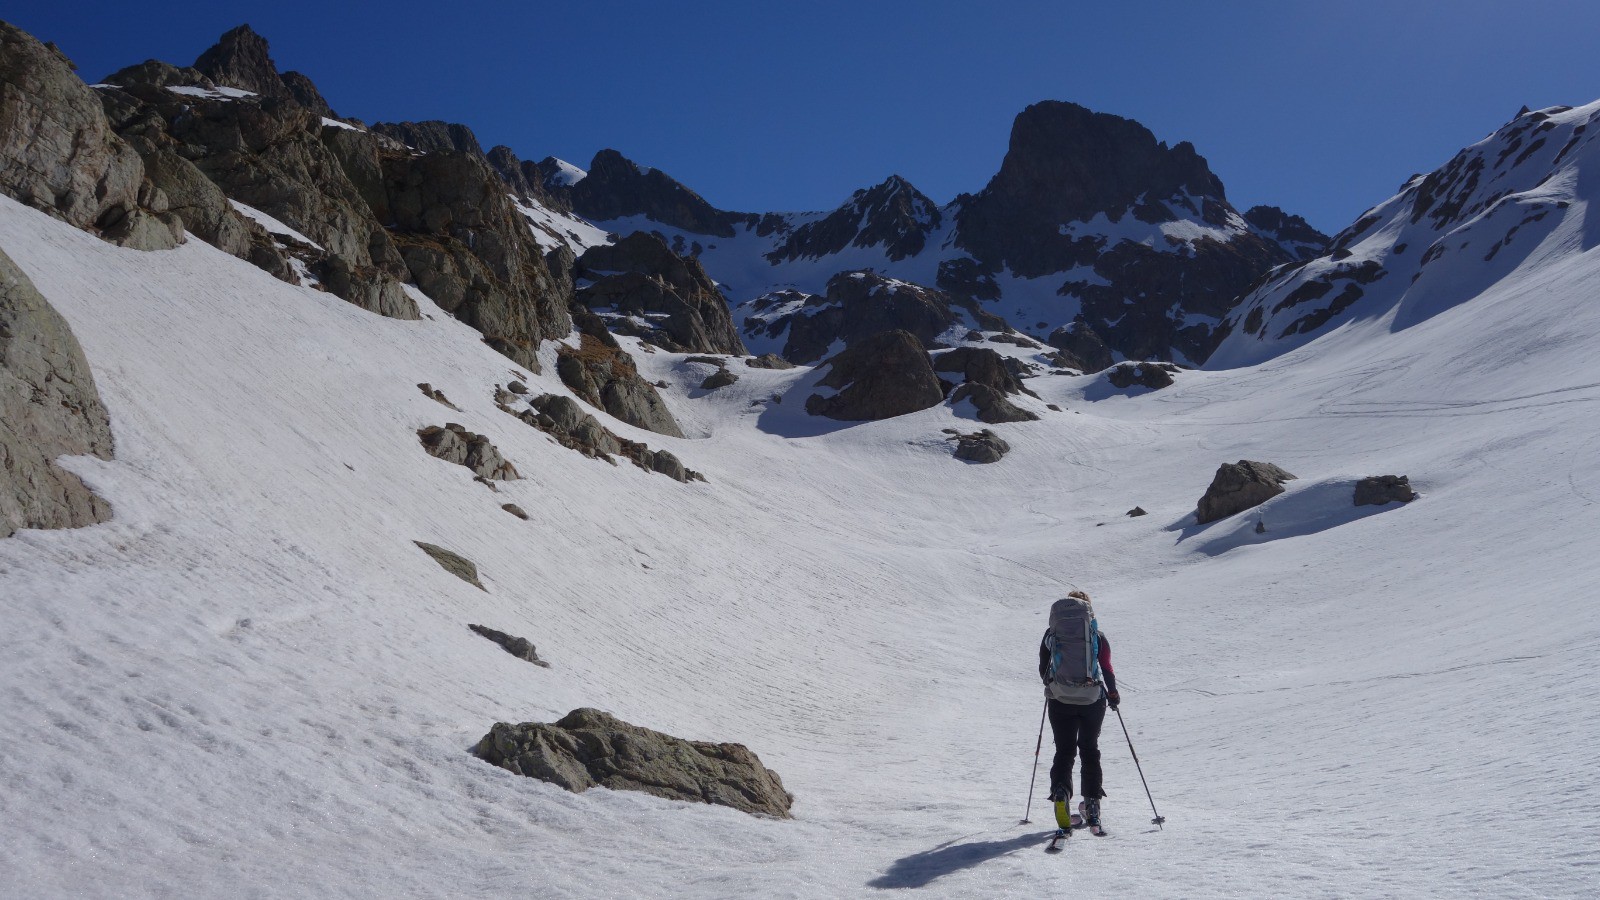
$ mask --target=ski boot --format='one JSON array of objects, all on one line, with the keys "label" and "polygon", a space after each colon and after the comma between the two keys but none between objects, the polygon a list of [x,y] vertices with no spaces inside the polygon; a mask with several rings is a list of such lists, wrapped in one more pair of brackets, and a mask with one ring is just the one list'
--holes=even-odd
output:
[{"label": "ski boot", "polygon": [[1091,833],[1097,836],[1105,836],[1105,832],[1102,826],[1100,816],[1100,798],[1087,798],[1079,803],[1079,811],[1085,825]]},{"label": "ski boot", "polygon": [[1067,794],[1063,791],[1058,790],[1051,792],[1049,799],[1052,805],[1059,832],[1070,834],[1073,824]]}]

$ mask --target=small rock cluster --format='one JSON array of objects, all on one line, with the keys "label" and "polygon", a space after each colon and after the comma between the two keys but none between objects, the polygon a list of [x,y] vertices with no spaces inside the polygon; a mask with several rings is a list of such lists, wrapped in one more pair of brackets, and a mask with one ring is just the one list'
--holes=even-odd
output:
[{"label": "small rock cluster", "polygon": [[1106,377],[1111,384],[1119,389],[1125,390],[1137,386],[1158,390],[1174,384],[1173,375],[1181,371],[1181,367],[1171,363],[1149,362],[1133,363],[1129,362],[1120,364],[1110,369]]},{"label": "small rock cluster", "polygon": [[1416,492],[1410,486],[1408,476],[1385,475],[1365,477],[1356,483],[1353,499],[1355,506],[1372,505],[1382,505],[1392,502],[1408,503],[1417,498]]},{"label": "small rock cluster", "polygon": [[518,410],[502,402],[498,404],[502,410],[543,431],[562,445],[591,457],[615,464],[614,456],[623,456],[641,468],[663,474],[680,482],[705,481],[703,475],[686,467],[677,457],[665,450],[652,451],[646,444],[622,438],[605,428],[595,417],[584,411],[577,401],[561,395],[545,394],[531,400],[528,407]]},{"label": "small rock cluster", "polygon": [[554,723],[496,723],[472,750],[477,757],[514,773],[547,781],[577,793],[592,787],[640,791],[668,799],[724,805],[752,814],[789,819],[793,796],[785,790],[779,775],[762,765],[757,755],[743,745],[686,740],[628,723],[600,710],[579,708]]},{"label": "small rock cluster", "polygon": [[462,425],[448,422],[444,427],[430,426],[419,430],[418,434],[423,446],[429,454],[445,461],[466,467],[485,480],[515,480],[520,477],[513,465],[504,459],[487,437],[467,431]]},{"label": "small rock cluster", "polygon": [[978,432],[967,434],[954,433],[949,439],[958,442],[954,454],[955,458],[966,461],[983,464],[997,462],[1010,450],[1009,444],[989,429],[984,429]]},{"label": "small rock cluster", "polygon": [[715,371],[706,377],[700,384],[700,388],[706,390],[713,390],[731,385],[738,381],[738,375],[727,368],[727,361],[721,358],[705,356],[690,356],[685,359],[685,363],[699,363],[712,365],[717,367]]}]

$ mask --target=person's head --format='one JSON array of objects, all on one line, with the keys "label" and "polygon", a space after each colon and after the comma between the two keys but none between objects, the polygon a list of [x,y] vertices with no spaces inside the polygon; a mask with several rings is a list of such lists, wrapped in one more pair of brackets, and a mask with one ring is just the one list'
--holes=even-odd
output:
[{"label": "person's head", "polygon": [[1080,590],[1074,590],[1068,593],[1068,597],[1082,600],[1086,602],[1092,602],[1090,597],[1084,592]]}]

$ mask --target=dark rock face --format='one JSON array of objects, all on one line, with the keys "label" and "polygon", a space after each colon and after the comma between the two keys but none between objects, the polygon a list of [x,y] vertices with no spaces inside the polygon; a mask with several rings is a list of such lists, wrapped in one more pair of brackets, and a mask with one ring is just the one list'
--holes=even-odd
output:
[{"label": "dark rock face", "polygon": [[828,360],[830,370],[818,385],[835,389],[839,392],[830,398],[816,393],[807,398],[805,406],[807,413],[845,421],[868,421],[889,418],[932,407],[943,401],[944,392],[928,354],[916,336],[906,331],[895,330],[865,338]]},{"label": "dark rock face", "polygon": [[951,404],[958,404],[964,401],[970,401],[976,409],[978,419],[989,424],[995,424],[1038,420],[1038,415],[1030,411],[1022,409],[1008,401],[1002,393],[984,384],[976,382],[968,382],[957,387],[950,396]]},{"label": "dark rock face", "polygon": [[1063,365],[1087,373],[1100,371],[1112,365],[1113,355],[1110,349],[1081,315],[1070,324],[1057,329],[1049,335],[1048,343],[1066,355],[1057,360]]},{"label": "dark rock face", "polygon": [[165,195],[146,181],[140,155],[112,130],[97,95],[75,75],[66,56],[6,22],[0,22],[0,193],[120,245],[149,250],[170,249],[182,240],[182,222],[168,211]]},{"label": "dark rock face", "polygon": [[954,452],[955,459],[981,464],[998,462],[1010,449],[1009,444],[989,430],[985,429],[979,432],[956,436],[957,446]]},{"label": "dark rock face", "polygon": [[561,281],[552,273],[528,227],[505,192],[504,184],[481,157],[463,152],[430,153],[418,156],[405,152],[384,152],[381,157],[385,195],[373,207],[379,218],[393,224],[400,257],[421,290],[442,307],[484,334],[486,343],[519,364],[538,372],[537,347],[542,340],[569,332],[571,323]]},{"label": "dark rock face", "polygon": [[713,390],[732,385],[738,381],[738,375],[726,368],[721,368],[709,375],[702,381],[700,388],[706,390]]},{"label": "dark rock face", "polygon": [[1355,506],[1372,505],[1382,505],[1392,502],[1409,503],[1418,496],[1411,487],[1407,476],[1386,475],[1365,477],[1356,483],[1353,499]]},{"label": "dark rock face", "polygon": [[66,321],[52,308],[21,269],[0,250],[0,539],[26,528],[71,528],[107,521],[111,515],[110,505],[96,495],[76,476],[57,466],[53,460],[62,455],[91,455],[110,460],[114,446],[108,418],[82,350]]},{"label": "dark rock face", "polygon": [[1321,253],[1330,242],[1330,238],[1313,227],[1301,216],[1289,214],[1277,207],[1258,205],[1244,212],[1243,218],[1265,237],[1276,243],[1293,258],[1299,260],[1310,259]]},{"label": "dark rock face", "polygon": [[560,444],[590,457],[614,463],[613,455],[623,456],[641,468],[663,474],[680,482],[705,481],[704,476],[686,467],[672,454],[665,450],[651,451],[647,445],[622,438],[607,429],[569,397],[545,394],[532,400],[530,407],[519,411],[504,405],[503,410],[548,434]]},{"label": "dark rock face", "polygon": [[1129,517],[1140,517],[1149,514],[1142,507],[1136,506],[1125,513]]},{"label": "dark rock face", "polygon": [[309,77],[297,71],[281,73],[281,80],[297,103],[317,115],[333,119],[338,117]]},{"label": "dark rock face", "polygon": [[502,509],[512,515],[524,521],[528,521],[529,517],[525,510],[513,503],[502,504]]},{"label": "dark rock face", "polygon": [[1119,364],[1107,372],[1107,380],[1115,387],[1124,390],[1137,386],[1157,390],[1174,384],[1173,374],[1182,370],[1178,366],[1168,363],[1156,363],[1152,362],[1134,363]]},{"label": "dark rock face", "polygon": [[420,541],[413,541],[414,544],[425,552],[446,571],[481,590],[487,591],[480,581],[476,564],[462,556],[439,546]]},{"label": "dark rock face", "polygon": [[579,349],[564,348],[558,352],[557,373],[565,384],[588,403],[631,425],[673,437],[683,437],[681,430],[654,387],[640,376],[633,361],[592,314],[577,319],[581,332]]},{"label": "dark rock face", "polygon": [[785,291],[755,302],[743,325],[747,334],[777,335],[789,329],[781,356],[795,363],[810,364],[820,360],[837,340],[849,347],[864,338],[890,330],[901,330],[915,335],[920,343],[927,346],[957,322],[949,294],[870,272],[844,272],[830,278],[825,298]]},{"label": "dark rock face", "polygon": [[417,385],[423,395],[439,403],[460,412],[460,408],[451,403],[443,392],[432,387],[431,384],[424,382]]},{"label": "dark rock face", "polygon": [[465,125],[434,120],[420,122],[376,123],[371,126],[372,131],[388,136],[422,153],[457,152],[483,157],[484,153],[472,130]]},{"label": "dark rock face", "polygon": [[597,786],[620,790],[637,790],[668,799],[719,804],[755,814],[787,819],[794,797],[784,790],[779,776],[762,765],[758,757],[743,745],[689,741],[630,724],[595,709],[577,709],[555,723],[495,724],[473,751],[479,758],[518,774],[551,782],[576,793]]},{"label": "dark rock face", "polygon": [[922,252],[929,233],[940,226],[943,217],[938,207],[897,174],[874,188],[856,191],[850,200],[821,220],[799,226],[766,257],[773,263],[825,256],[841,252],[851,246],[865,248],[882,245],[889,259],[897,261]]},{"label": "dark rock face", "polygon": [[1021,382],[1022,364],[1013,358],[1005,357],[992,349],[977,347],[960,347],[934,356],[934,371],[960,373],[962,382],[983,385],[1001,394],[1034,393]]},{"label": "dark rock face", "polygon": [[636,336],[671,352],[694,352],[744,355],[746,350],[731,317],[727,301],[697,260],[676,255],[657,235],[637,231],[613,244],[592,247],[578,261],[578,276],[591,279],[593,284],[579,291],[576,298],[607,321],[614,332]]},{"label": "dark rock face", "polygon": [[265,98],[278,99],[293,99],[293,93],[280,76],[270,55],[267,41],[247,25],[240,25],[222,35],[217,44],[200,55],[192,66],[217,84],[250,91]]},{"label": "dark rock face", "polygon": [[1234,463],[1226,463],[1220,466],[1211,484],[1196,506],[1197,523],[1203,524],[1233,515],[1256,506],[1275,496],[1284,492],[1283,483],[1296,477],[1274,464],[1245,460]]},{"label": "dark rock face", "polygon": [[517,637],[479,624],[468,624],[469,630],[497,644],[511,655],[539,666],[548,668],[550,664],[539,658],[535,646],[525,638]]},{"label": "dark rock face", "polygon": [[505,460],[485,436],[466,431],[464,427],[451,422],[443,427],[431,426],[418,430],[418,436],[429,454],[450,463],[466,467],[479,477],[489,480],[515,480],[520,477],[512,464]]},{"label": "dark rock face", "polygon": [[663,224],[706,235],[733,237],[734,224],[747,218],[718,210],[694,192],[657,169],[640,167],[613,149],[598,152],[590,164],[587,177],[564,189],[573,211],[595,221],[607,221],[630,216],[643,215]]}]

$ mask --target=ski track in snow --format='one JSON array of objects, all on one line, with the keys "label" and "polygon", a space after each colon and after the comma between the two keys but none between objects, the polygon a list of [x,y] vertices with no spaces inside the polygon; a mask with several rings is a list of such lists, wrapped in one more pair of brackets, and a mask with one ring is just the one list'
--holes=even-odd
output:
[{"label": "ski track in snow", "polygon": [[[548,345],[543,375],[519,371],[431,303],[420,323],[381,319],[315,290],[287,285],[196,240],[162,254],[122,250],[0,198],[0,243],[76,330],[113,418],[117,459],[65,461],[115,506],[112,522],[78,531],[28,531],[1,542],[0,883],[21,897],[861,896],[900,889],[937,897],[1591,896],[1600,885],[1600,854],[1589,822],[1599,801],[1597,568],[1592,360],[1600,319],[1589,297],[1597,265],[1582,253],[1538,284],[1539,314],[1513,284],[1400,332],[1351,326],[1253,370],[1184,373],[1162,393],[1085,401],[1095,377],[1043,376],[1029,385],[1067,412],[999,428],[1014,451],[993,467],[954,462],[941,427],[973,428],[946,408],[813,434],[800,428],[808,371],[737,369],[739,383],[701,397],[680,354],[635,354],[694,439],[669,439],[606,420],[615,432],[669,449],[710,480],[693,485],[580,457],[492,406],[493,386],[518,376],[538,392],[563,392]],[[578,795],[483,764],[466,751],[496,721],[553,720],[584,705],[678,736],[749,744],[797,796],[792,822],[598,788]],[[1103,731],[1109,839],[1078,835],[1051,857],[1043,788],[1021,826],[1040,708],[1035,655],[1048,604],[1071,584],[1090,591],[1115,649],[1125,717],[1167,827],[1156,830],[1114,714]],[[1254,513],[1195,529],[1191,510],[1220,461],[1276,461],[1305,481],[1265,510],[1267,533],[1231,546]],[[420,449],[416,429],[449,421],[487,435],[524,476],[493,493]],[[1423,495],[1415,504],[1321,522],[1304,506],[1347,478],[1408,473]],[[1582,335],[1527,358],[1503,358],[1507,332],[1556,319]],[[487,593],[445,574],[410,541],[439,543],[477,561]],[[534,668],[469,632],[472,621],[530,638],[554,668]],[[444,392],[461,413],[421,395],[423,380]]]}]

